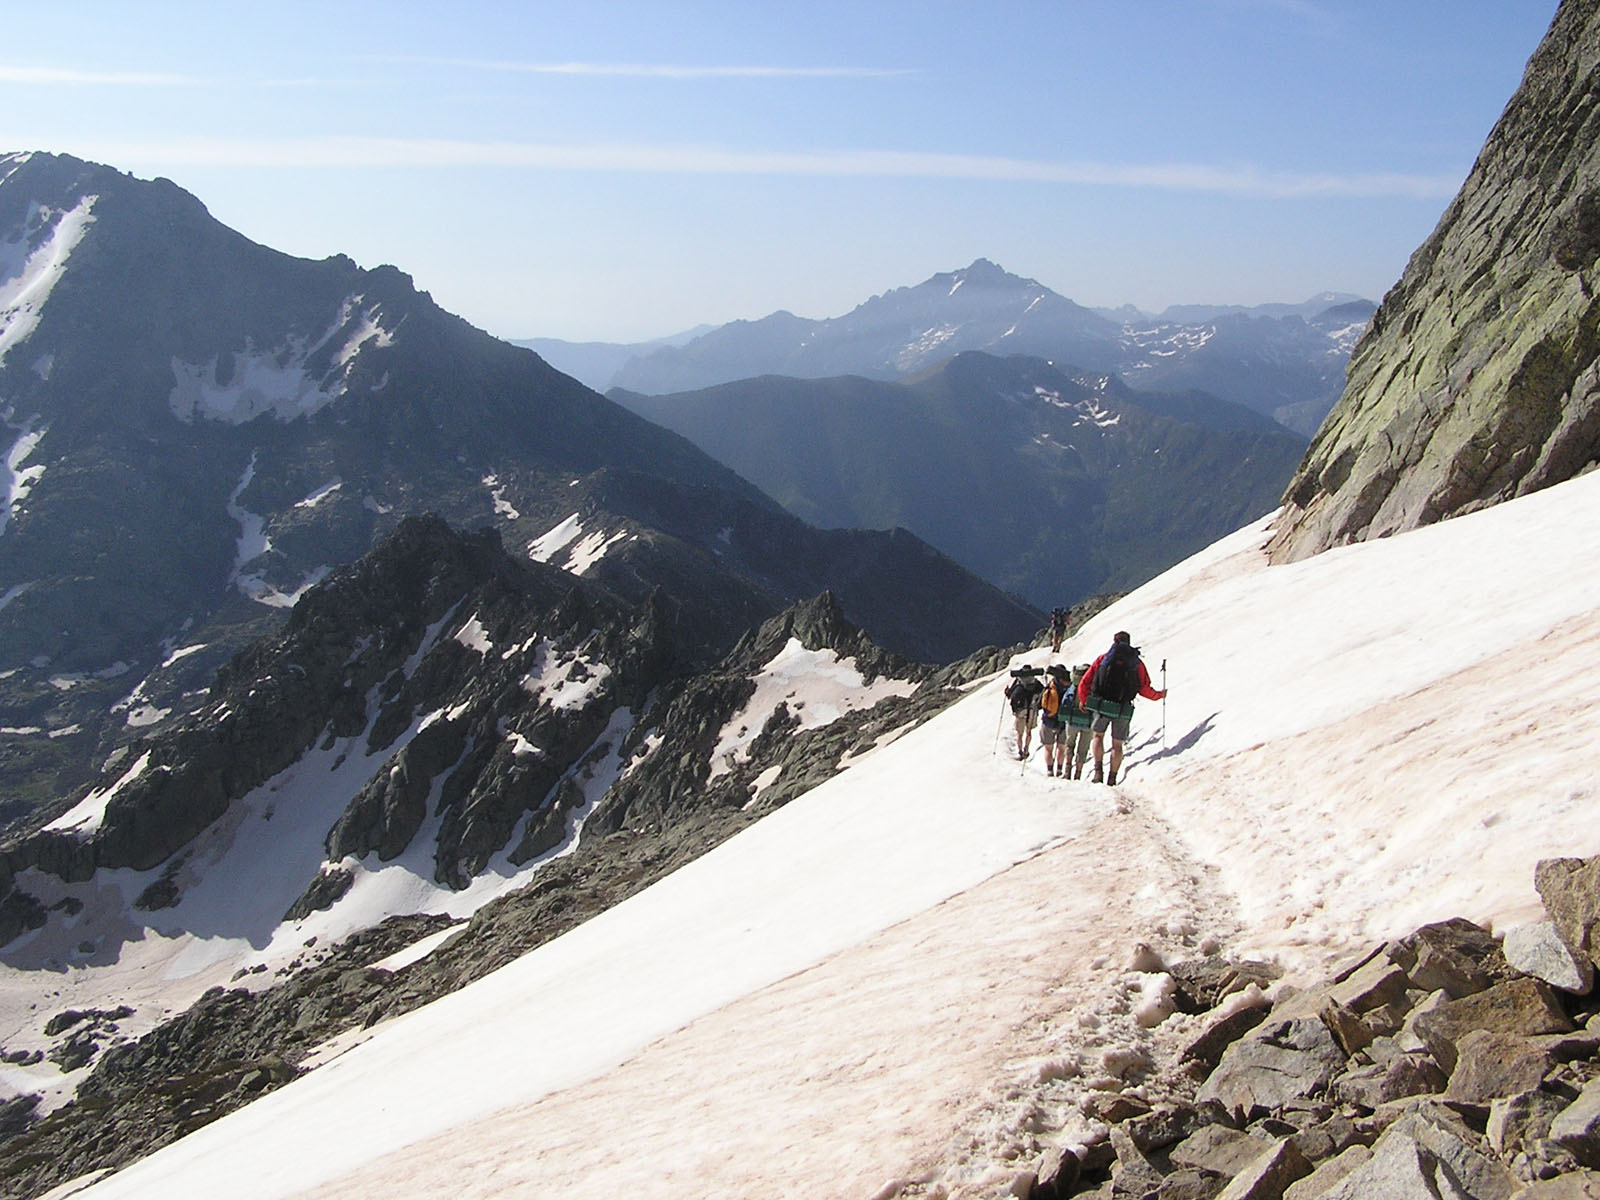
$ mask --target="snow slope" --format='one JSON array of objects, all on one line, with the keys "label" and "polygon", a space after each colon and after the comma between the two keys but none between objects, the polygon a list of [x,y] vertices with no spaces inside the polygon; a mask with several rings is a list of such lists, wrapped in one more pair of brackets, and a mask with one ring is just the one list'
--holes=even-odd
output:
[{"label": "snow slope", "polygon": [[1600,733],[1600,474],[1414,533],[1268,569],[1262,522],[1166,573],[1100,616],[1060,656],[1086,662],[1125,627],[1173,687],[1167,706],[1140,704],[1124,787],[1062,782],[997,753],[1003,677],[637,897],[455,995],[362,1034],[313,1073],[81,1193],[90,1197],[647,1196],[869,1196],[914,1178],[953,1195],[999,1195],[1038,1140],[1079,1135],[1072,1098],[1112,1078],[1133,1079],[1187,1017],[1145,1031],[1130,1015],[1152,977],[1129,968],[1138,939],[1177,957],[1207,943],[1277,956],[1296,979],[1376,937],[1456,914],[1504,927],[1533,917],[1532,866],[1544,855],[1600,853],[1592,748]]}]

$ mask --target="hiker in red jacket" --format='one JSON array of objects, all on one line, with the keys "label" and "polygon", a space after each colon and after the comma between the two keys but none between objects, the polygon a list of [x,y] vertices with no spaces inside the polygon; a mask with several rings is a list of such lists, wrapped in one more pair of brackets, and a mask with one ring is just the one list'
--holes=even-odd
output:
[{"label": "hiker in red jacket", "polygon": [[[1135,697],[1140,696],[1153,700],[1163,699],[1167,693],[1154,688],[1147,671],[1127,632],[1120,631],[1115,634],[1111,648],[1096,660],[1080,681],[1078,691],[1079,703],[1094,714],[1092,750],[1094,758],[1094,781],[1115,785],[1121,765]],[[1109,727],[1112,743],[1108,775],[1102,771],[1104,733]]]}]

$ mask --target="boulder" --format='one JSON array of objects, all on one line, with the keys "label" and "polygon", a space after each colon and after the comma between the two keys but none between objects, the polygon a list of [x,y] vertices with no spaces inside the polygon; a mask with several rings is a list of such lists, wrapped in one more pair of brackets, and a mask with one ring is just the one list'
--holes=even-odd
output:
[{"label": "boulder", "polygon": [[1229,1047],[1263,1022],[1267,1018],[1269,1010],[1262,1007],[1245,1007],[1214,1021],[1186,1046],[1180,1054],[1180,1063],[1196,1062],[1209,1071],[1216,1067]]},{"label": "boulder", "polygon": [[1497,1098],[1490,1103],[1486,1134],[1490,1145],[1497,1153],[1507,1158],[1547,1137],[1554,1118],[1576,1099],[1576,1092],[1553,1083],[1548,1083],[1522,1092]]},{"label": "boulder", "polygon": [[1541,860],[1535,868],[1535,885],[1550,919],[1564,942],[1593,966],[1600,966],[1600,856],[1586,859],[1566,858]]},{"label": "boulder", "polygon": [[1482,992],[1445,1002],[1416,1017],[1411,1027],[1442,1067],[1453,1072],[1457,1061],[1457,1043],[1474,1029],[1530,1036],[1571,1031],[1573,1027],[1552,988],[1541,980],[1522,977],[1498,984]]},{"label": "boulder", "polygon": [[1583,1170],[1536,1182],[1515,1194],[1514,1200],[1600,1200],[1600,1172]]},{"label": "boulder", "polygon": [[1276,1144],[1275,1139],[1218,1125],[1212,1125],[1201,1129],[1171,1149],[1167,1159],[1173,1166],[1198,1169],[1232,1177],[1259,1158]]},{"label": "boulder", "polygon": [[1322,1092],[1347,1059],[1322,1021],[1315,1017],[1267,1022],[1252,1035],[1234,1043],[1196,1096],[1200,1103],[1215,1099],[1230,1111],[1249,1115],[1257,1110],[1271,1110]]},{"label": "boulder", "polygon": [[1284,1193],[1284,1200],[1317,1200],[1370,1160],[1372,1152],[1366,1145],[1354,1144],[1330,1159],[1319,1163],[1310,1175],[1292,1184]]},{"label": "boulder", "polygon": [[1396,1054],[1383,1062],[1345,1071],[1333,1083],[1334,1092],[1342,1102],[1373,1110],[1398,1099],[1439,1092],[1446,1085],[1446,1078],[1430,1055],[1423,1053]]},{"label": "boulder", "polygon": [[1269,1148],[1237,1174],[1220,1194],[1217,1200],[1280,1200],[1288,1186],[1309,1174],[1313,1169],[1291,1140],[1283,1140]]},{"label": "boulder", "polygon": [[1600,1078],[1586,1084],[1577,1098],[1553,1119],[1549,1133],[1549,1141],[1569,1154],[1581,1165],[1592,1168],[1600,1167]]},{"label": "boulder", "polygon": [[1594,965],[1587,956],[1575,952],[1563,938],[1553,922],[1539,922],[1510,929],[1504,936],[1503,949],[1508,964],[1517,970],[1540,979],[1562,990],[1579,995],[1588,994],[1594,983]]},{"label": "boulder", "polygon": [[1470,1132],[1439,1105],[1424,1102],[1392,1124],[1372,1148],[1371,1158],[1322,1195],[1322,1200],[1417,1200],[1424,1197],[1436,1197],[1440,1200],[1510,1200],[1518,1185],[1510,1172],[1472,1143]]},{"label": "boulder", "polygon": [[1473,1104],[1488,1104],[1495,1099],[1523,1093],[1537,1087],[1557,1064],[1547,1048],[1532,1040],[1516,1035],[1484,1029],[1473,1029],[1456,1042],[1457,1060],[1445,1093],[1447,1099]]}]

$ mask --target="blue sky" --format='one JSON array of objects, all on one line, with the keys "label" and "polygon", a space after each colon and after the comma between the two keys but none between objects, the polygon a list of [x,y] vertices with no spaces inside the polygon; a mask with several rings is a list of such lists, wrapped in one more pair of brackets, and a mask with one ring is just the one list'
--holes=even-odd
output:
[{"label": "blue sky", "polygon": [[1298,301],[1326,288],[1381,297],[1456,191],[1554,14],[1557,0],[1195,0],[655,3],[199,3],[0,3],[0,149],[62,151],[182,184],[223,221],[255,240],[307,258],[346,252],[364,266],[395,263],[446,307],[500,336],[636,340],[785,308],[810,318],[839,315],[869,296],[986,257],[1088,305]]}]

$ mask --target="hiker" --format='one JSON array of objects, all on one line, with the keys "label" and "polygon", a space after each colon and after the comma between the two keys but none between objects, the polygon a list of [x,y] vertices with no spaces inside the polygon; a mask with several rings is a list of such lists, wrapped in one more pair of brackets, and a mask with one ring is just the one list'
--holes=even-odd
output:
[{"label": "hiker", "polygon": [[1082,680],[1090,669],[1090,664],[1080,664],[1073,668],[1071,674],[1071,686],[1067,694],[1070,707],[1066,710],[1067,735],[1061,756],[1067,768],[1067,778],[1072,779],[1081,779],[1084,765],[1090,750],[1093,716],[1078,700],[1078,690]]},{"label": "hiker", "polygon": [[1039,737],[1045,752],[1046,770],[1049,776],[1067,776],[1069,760],[1066,743],[1068,735],[1067,718],[1075,703],[1072,693],[1070,674],[1061,664],[1053,664],[1047,670],[1048,680],[1041,695]]},{"label": "hiker", "polygon": [[1053,609],[1050,615],[1049,631],[1052,644],[1052,653],[1059,653],[1064,638],[1066,633],[1068,614],[1066,609],[1059,607]]},{"label": "hiker", "polygon": [[[1153,688],[1148,672],[1126,631],[1114,634],[1113,645],[1090,666],[1079,685],[1079,702],[1095,715],[1092,726],[1092,749],[1094,757],[1094,782],[1115,785],[1120,768],[1136,696],[1154,700],[1163,699],[1167,692]],[[1102,772],[1104,734],[1107,729],[1111,730],[1112,742],[1108,775]]]},{"label": "hiker", "polygon": [[1030,752],[1033,731],[1040,709],[1040,701],[1044,688],[1040,681],[1038,668],[1023,668],[1013,672],[1013,677],[1004,694],[1009,702],[1015,720],[1016,740],[1018,757],[1025,760]]}]

